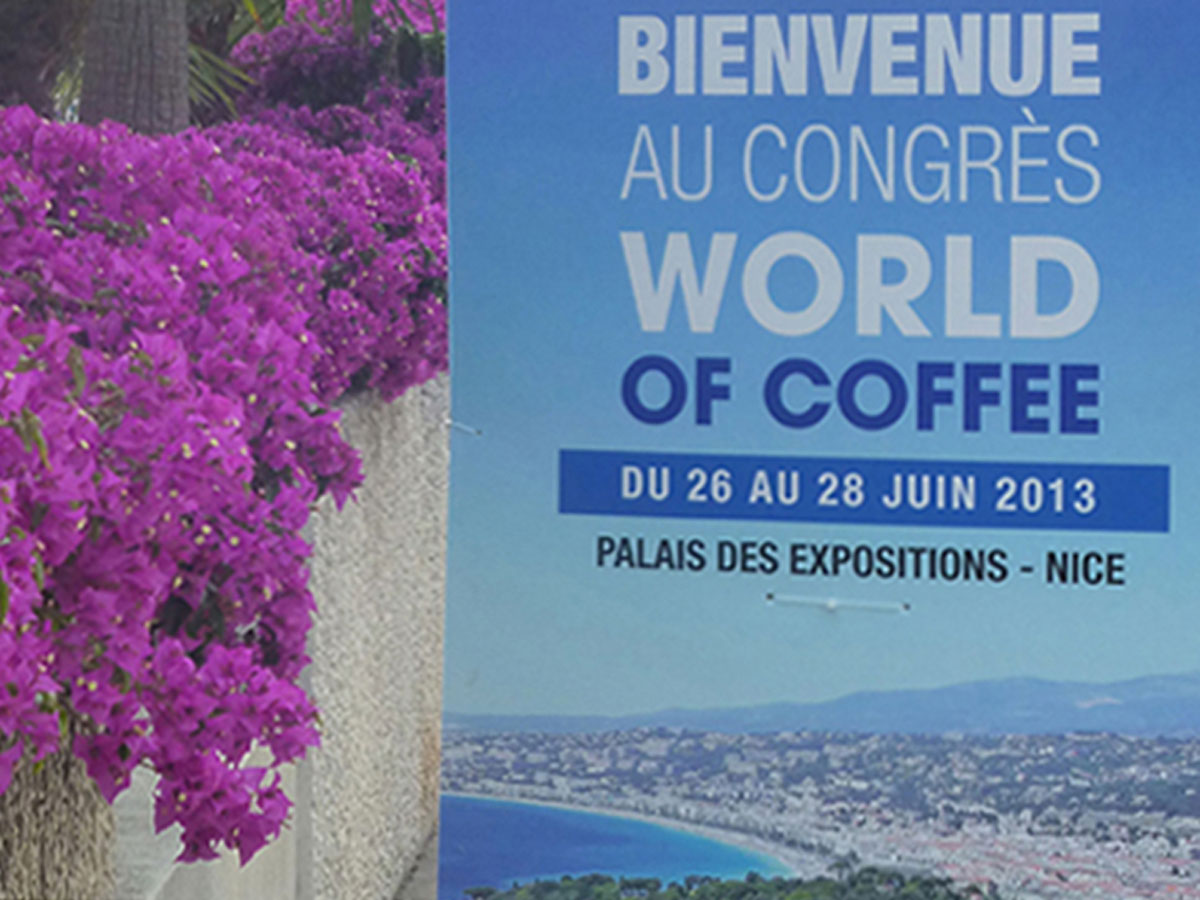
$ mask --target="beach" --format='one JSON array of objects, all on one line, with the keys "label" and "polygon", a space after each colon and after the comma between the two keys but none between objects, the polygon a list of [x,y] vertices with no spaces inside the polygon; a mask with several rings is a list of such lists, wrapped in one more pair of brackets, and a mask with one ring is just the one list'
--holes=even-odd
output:
[{"label": "beach", "polygon": [[730,846],[749,853],[770,857],[786,869],[792,877],[814,878],[827,873],[831,860],[744,833],[675,819],[630,811],[614,807],[595,806],[529,799],[524,797],[470,792],[444,791],[441,796],[468,799],[500,801],[560,810],[610,816],[630,820],[690,834]]}]

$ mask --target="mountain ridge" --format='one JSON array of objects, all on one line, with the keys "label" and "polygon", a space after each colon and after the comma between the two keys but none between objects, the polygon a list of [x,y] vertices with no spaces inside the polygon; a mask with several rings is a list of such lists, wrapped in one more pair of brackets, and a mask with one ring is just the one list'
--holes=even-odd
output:
[{"label": "mountain ridge", "polygon": [[1010,734],[1117,733],[1131,736],[1188,737],[1200,735],[1200,671],[1175,675],[1154,675],[1101,684],[1022,677],[969,682],[937,688],[855,692],[831,700],[812,703],[779,702],[754,706],[704,709],[670,708],[650,713],[619,716],[445,714],[445,728],[455,732],[530,732],[561,733],[618,731],[658,727],[737,733],[761,733],[785,731],[820,731],[870,733],[991,735]]}]

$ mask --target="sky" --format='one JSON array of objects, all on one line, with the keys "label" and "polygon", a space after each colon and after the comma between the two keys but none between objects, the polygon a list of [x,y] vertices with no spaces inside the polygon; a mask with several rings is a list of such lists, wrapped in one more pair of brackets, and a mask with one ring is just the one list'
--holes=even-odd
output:
[{"label": "sky", "polygon": [[[601,714],[828,699],[858,690],[925,687],[1016,675],[1096,682],[1200,669],[1197,541],[1200,537],[1194,349],[1200,340],[1196,228],[1200,12],[1167,2],[979,2],[980,12],[1100,12],[1099,61],[1078,71],[1101,76],[1101,96],[872,97],[861,74],[853,97],[618,95],[617,16],[728,13],[729,4],[541,0],[461,1],[449,9],[453,419],[469,429],[453,429],[445,701],[450,712]],[[559,513],[559,454],[563,449],[908,460],[1150,465],[1170,467],[1170,528],[1166,534],[684,519]],[[857,203],[842,190],[828,203],[809,203],[792,186],[778,202],[760,203],[742,185],[742,147],[751,128],[772,122],[793,142],[805,126],[822,122],[843,136],[855,124],[879,146],[890,124],[901,137],[929,122],[956,136],[962,126],[987,125],[1005,134],[1031,121],[1051,127],[1052,136],[1027,138],[1035,154],[1070,124],[1087,124],[1100,138],[1094,151],[1077,134],[1073,151],[1098,166],[1103,186],[1090,204],[997,205],[977,174],[968,203],[921,205],[901,191],[886,203],[868,183]],[[980,433],[964,433],[952,412],[941,412],[934,431],[918,431],[912,408],[888,430],[864,432],[834,414],[810,430],[787,429],[767,415],[760,388],[772,366],[789,357],[812,358],[835,376],[858,359],[884,359],[910,378],[919,360],[1100,365],[1099,435],[1011,434],[1003,413],[988,410]],[[599,535],[766,541],[1004,548],[1014,561],[1039,563],[1047,549],[1126,553],[1127,584],[1120,588],[1065,588],[1027,577],[980,585],[618,569],[595,565]],[[1083,246],[1096,262],[1101,284],[1097,312],[1080,332],[1057,340],[950,338],[943,335],[945,238],[950,233],[974,237],[974,309],[1009,317],[1008,242],[1012,235],[1062,235]],[[752,249],[773,234],[811,233],[832,249],[845,273],[845,298],[826,327],[803,337],[772,334],[751,315],[740,294],[742,270]],[[619,237],[622,231],[644,232],[655,272],[669,232],[686,231],[701,262],[714,231],[738,234],[727,291],[712,333],[692,334],[678,295],[662,333],[643,332]],[[855,333],[856,239],[863,234],[904,234],[922,243],[932,259],[931,287],[911,305],[933,334],[907,338],[886,317],[879,337]],[[640,423],[621,402],[622,375],[633,360],[651,354],[669,357],[689,372],[700,355],[731,359],[732,397],[716,405],[711,425],[698,425],[691,407],[666,425]],[[620,197],[639,126],[648,125],[670,186],[670,127],[681,126],[685,187],[698,185],[701,129],[714,127],[714,189],[703,201],[663,200],[648,179]],[[906,617],[768,605],[767,592],[913,605]],[[813,277],[802,262],[780,262],[768,284],[780,307],[801,310],[812,297]],[[1050,265],[1043,274],[1044,309],[1065,303],[1067,280]],[[786,152],[755,156],[761,185],[787,169]],[[1079,172],[1029,169],[1030,192]],[[822,12],[800,2],[742,7],[747,12]],[[856,3],[855,11],[902,11],[894,1]],[[642,399],[660,403],[662,386],[649,379]],[[913,0],[903,12],[946,9]],[[864,384],[864,407],[880,401]],[[807,402],[795,384],[788,402]]]}]

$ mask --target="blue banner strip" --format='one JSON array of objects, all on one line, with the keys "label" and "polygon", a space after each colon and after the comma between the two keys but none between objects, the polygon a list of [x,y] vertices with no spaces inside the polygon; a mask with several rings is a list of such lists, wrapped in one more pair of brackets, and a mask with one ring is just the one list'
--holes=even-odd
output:
[{"label": "blue banner strip", "polygon": [[1169,530],[1169,470],[1166,466],[1063,463],[980,462],[944,460],[902,460],[561,450],[559,478],[559,512],[569,514],[835,523],[846,524],[1165,533]]}]

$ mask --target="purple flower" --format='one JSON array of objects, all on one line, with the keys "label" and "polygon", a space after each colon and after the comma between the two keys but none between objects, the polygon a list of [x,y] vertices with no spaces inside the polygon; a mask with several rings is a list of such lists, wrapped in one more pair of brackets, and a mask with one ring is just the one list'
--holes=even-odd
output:
[{"label": "purple flower", "polygon": [[[237,54],[260,80],[239,123],[150,139],[109,123],[98,128],[48,123],[23,108],[0,110],[0,748],[0,794],[21,759],[37,761],[58,748],[60,713],[79,724],[72,746],[107,798],[117,796],[140,763],[157,769],[156,827],[183,826],[182,860],[212,858],[220,845],[238,849],[244,862],[279,832],[290,806],[274,770],[319,744],[315,709],[295,679],[308,660],[305,644],[314,609],[305,566],[311,550],[300,536],[314,501],[326,492],[342,505],[362,479],[359,457],[340,436],[334,404],[347,391],[373,389],[387,400],[447,368],[444,118],[443,81],[429,76],[403,86],[381,81],[371,56],[381,41],[360,45],[344,27],[295,24],[247,41]],[[324,78],[340,92],[337,102],[304,107],[292,93],[301,74]],[[256,746],[273,754],[266,770],[245,765]]]}]

